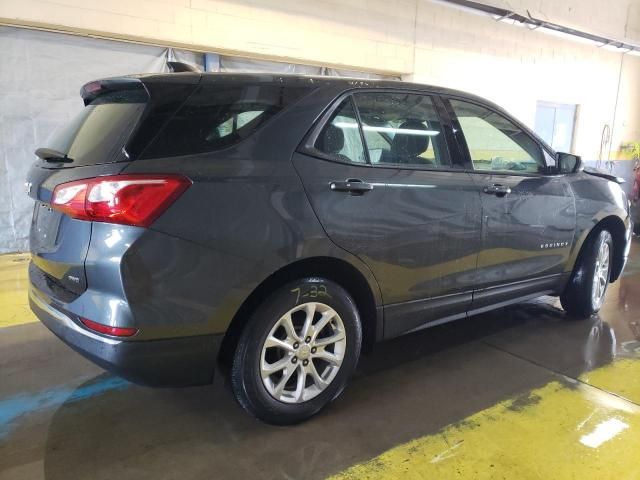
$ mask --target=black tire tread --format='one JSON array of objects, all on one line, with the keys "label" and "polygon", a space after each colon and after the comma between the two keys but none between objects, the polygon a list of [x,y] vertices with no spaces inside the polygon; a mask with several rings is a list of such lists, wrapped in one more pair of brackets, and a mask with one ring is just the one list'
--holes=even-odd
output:
[{"label": "black tire tread", "polygon": [[588,318],[599,310],[592,305],[591,292],[595,264],[595,260],[600,244],[604,241],[609,242],[610,252],[613,252],[613,246],[612,237],[609,231],[605,229],[599,229],[591,232],[580,252],[569,281],[560,297],[560,301],[563,308],[571,318]]}]

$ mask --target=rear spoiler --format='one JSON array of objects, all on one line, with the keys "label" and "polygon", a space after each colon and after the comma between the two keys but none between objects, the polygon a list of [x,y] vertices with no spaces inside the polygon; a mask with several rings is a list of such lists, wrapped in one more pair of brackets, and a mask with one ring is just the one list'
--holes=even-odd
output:
[{"label": "rear spoiler", "polygon": [[83,99],[85,106],[89,104],[99,96],[109,92],[138,90],[149,94],[144,84],[139,78],[131,77],[117,77],[93,81],[86,84],[80,89],[80,94]]},{"label": "rear spoiler", "polygon": [[586,167],[582,170],[586,173],[595,176],[607,179],[607,180],[612,181],[619,184],[623,184],[626,183],[626,179],[611,174],[601,170],[589,167]]},{"label": "rear spoiler", "polygon": [[185,62],[171,61],[167,61],[167,65],[171,71],[176,73],[183,72],[190,72],[201,73],[201,71],[196,67],[190,64]]}]

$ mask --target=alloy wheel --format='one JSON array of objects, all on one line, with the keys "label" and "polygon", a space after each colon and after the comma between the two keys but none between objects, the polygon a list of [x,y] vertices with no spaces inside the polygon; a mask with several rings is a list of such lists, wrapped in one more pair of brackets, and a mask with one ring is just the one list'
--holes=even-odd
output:
[{"label": "alloy wheel", "polygon": [[598,309],[603,303],[608,281],[609,281],[610,257],[610,248],[608,243],[603,242],[598,251],[594,273],[592,292],[592,297],[593,305]]},{"label": "alloy wheel", "polygon": [[294,307],[279,318],[269,333],[263,345],[260,360],[260,372],[263,384],[271,396],[280,401],[287,403],[301,403],[316,397],[330,385],[340,369],[345,355],[346,347],[346,333],[342,319],[334,309],[322,303],[309,302]]}]

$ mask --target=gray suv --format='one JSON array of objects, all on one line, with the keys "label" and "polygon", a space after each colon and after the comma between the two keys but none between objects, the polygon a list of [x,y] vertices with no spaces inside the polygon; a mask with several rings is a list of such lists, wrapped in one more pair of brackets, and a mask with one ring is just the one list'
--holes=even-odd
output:
[{"label": "gray suv", "polygon": [[632,227],[627,199],[616,178],[584,169],[578,157],[556,152],[501,108],[480,98],[452,90],[399,82],[274,75],[180,73],[123,77],[90,82],[80,90],[85,108],[41,149],[28,177],[28,192],[36,200],[31,231],[30,307],[47,327],[70,346],[105,369],[144,385],[183,386],[210,383],[218,364],[230,377],[234,394],[245,409],[268,423],[287,424],[309,418],[341,393],[362,352],[384,339],[542,295],[558,295],[569,316],[587,317],[600,309],[608,285],[620,276],[628,254]]}]

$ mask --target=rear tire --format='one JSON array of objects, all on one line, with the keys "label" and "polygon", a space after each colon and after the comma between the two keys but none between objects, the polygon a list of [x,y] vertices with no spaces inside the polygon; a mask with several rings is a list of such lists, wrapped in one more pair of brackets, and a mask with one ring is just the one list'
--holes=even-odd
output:
[{"label": "rear tire", "polygon": [[601,230],[590,237],[580,253],[579,257],[568,284],[560,297],[561,305],[569,316],[577,318],[587,318],[599,311],[604,301],[610,278],[613,255],[613,241],[610,232],[606,230]]},{"label": "rear tire", "polygon": [[344,289],[335,283],[321,278],[306,278],[286,285],[273,293],[264,303],[255,310],[243,331],[234,355],[231,373],[231,384],[237,400],[245,410],[261,420],[272,424],[285,425],[297,423],[314,415],[341,393],[356,366],[360,352],[362,333],[359,315],[354,301]]}]

